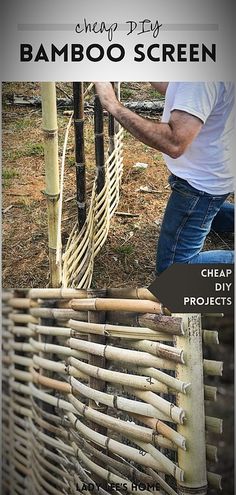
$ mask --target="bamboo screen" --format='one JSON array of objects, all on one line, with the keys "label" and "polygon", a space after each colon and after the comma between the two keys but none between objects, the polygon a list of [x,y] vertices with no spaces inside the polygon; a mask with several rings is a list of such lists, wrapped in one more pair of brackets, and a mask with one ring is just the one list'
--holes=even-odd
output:
[{"label": "bamboo screen", "polygon": [[208,462],[216,462],[217,448],[208,442],[208,432],[220,433],[223,424],[220,419],[205,415],[204,402],[217,400],[215,387],[204,384],[206,375],[219,375],[222,371],[222,362],[203,359],[202,346],[218,342],[217,332],[201,329],[201,315],[170,315],[146,289],[77,290],[73,289],[33,289],[3,293],[3,494],[8,495],[28,494],[37,495],[95,493],[105,495],[109,493],[176,494],[207,494],[207,482],[218,490],[221,478],[208,470]]}]

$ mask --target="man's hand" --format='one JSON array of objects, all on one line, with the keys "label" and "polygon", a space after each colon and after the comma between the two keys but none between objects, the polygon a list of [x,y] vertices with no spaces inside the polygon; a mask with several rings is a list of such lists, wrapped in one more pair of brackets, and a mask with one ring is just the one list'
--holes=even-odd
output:
[{"label": "man's hand", "polygon": [[96,83],[95,84],[96,92],[98,95],[102,105],[108,112],[112,113],[116,107],[119,103],[117,99],[113,88],[111,83],[109,82],[98,82]]}]

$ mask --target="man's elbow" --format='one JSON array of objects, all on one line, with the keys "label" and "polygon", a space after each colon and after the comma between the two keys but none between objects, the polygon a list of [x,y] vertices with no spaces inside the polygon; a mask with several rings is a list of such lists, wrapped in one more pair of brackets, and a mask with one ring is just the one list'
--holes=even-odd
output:
[{"label": "man's elbow", "polygon": [[179,158],[183,155],[186,148],[186,147],[181,144],[177,144],[179,145],[171,145],[169,149],[169,152],[167,153],[171,158],[175,159]]}]

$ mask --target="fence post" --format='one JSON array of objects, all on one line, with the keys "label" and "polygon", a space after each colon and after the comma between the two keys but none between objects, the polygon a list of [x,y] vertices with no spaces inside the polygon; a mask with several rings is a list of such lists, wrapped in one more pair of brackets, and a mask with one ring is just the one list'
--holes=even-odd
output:
[{"label": "fence post", "polygon": [[176,336],[176,343],[177,347],[183,349],[184,353],[185,364],[177,364],[176,371],[176,376],[178,379],[192,384],[186,394],[178,394],[177,399],[177,405],[182,407],[186,413],[186,419],[183,425],[178,425],[178,432],[184,436],[186,440],[186,452],[178,448],[178,465],[184,472],[184,481],[178,485],[178,494],[181,495],[207,495],[206,451],[205,426],[204,393],[203,370],[202,339],[201,314],[178,314],[182,319],[184,331],[184,336]]},{"label": "fence post", "polygon": [[57,108],[56,103],[56,94],[55,83],[51,82],[41,82],[42,108],[42,112],[44,139],[45,173],[46,188],[45,193],[47,198],[48,216],[49,259],[50,269],[50,287],[59,287],[61,283],[61,262],[57,263],[57,251],[61,249],[61,240],[58,235],[59,209],[59,198],[60,194],[59,181],[58,148]]}]

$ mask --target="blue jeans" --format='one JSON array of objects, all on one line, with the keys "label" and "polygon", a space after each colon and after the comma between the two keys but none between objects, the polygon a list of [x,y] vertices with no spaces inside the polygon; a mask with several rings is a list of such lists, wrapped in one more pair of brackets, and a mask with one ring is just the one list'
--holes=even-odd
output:
[{"label": "blue jeans", "polygon": [[230,250],[226,250],[202,251],[203,245],[207,235],[212,228],[217,232],[234,232],[234,205],[226,201],[228,194],[214,196],[194,188],[186,181],[171,174],[169,181],[172,191],[165,212],[162,224],[158,243],[156,269],[158,275],[174,263],[234,263],[234,253]]}]

